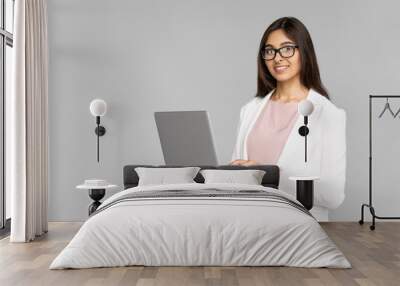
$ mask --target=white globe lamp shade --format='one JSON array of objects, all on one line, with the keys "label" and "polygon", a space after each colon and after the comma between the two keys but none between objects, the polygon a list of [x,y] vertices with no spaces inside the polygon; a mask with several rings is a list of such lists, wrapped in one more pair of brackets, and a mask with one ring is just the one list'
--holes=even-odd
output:
[{"label": "white globe lamp shade", "polygon": [[298,111],[301,115],[305,116],[309,116],[314,110],[314,106],[312,102],[308,100],[302,100],[298,105]]},{"label": "white globe lamp shade", "polygon": [[99,116],[104,116],[106,113],[107,109],[107,105],[105,101],[101,99],[95,99],[91,101],[90,106],[90,111],[92,115],[96,117]]}]

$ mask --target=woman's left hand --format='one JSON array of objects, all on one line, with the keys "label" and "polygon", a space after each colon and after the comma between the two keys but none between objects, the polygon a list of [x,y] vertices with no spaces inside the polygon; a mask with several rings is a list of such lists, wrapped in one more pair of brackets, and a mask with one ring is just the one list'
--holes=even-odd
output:
[{"label": "woman's left hand", "polygon": [[249,166],[254,165],[260,165],[259,162],[252,160],[236,160],[230,163],[233,165]]},{"label": "woman's left hand", "polygon": [[259,162],[258,162],[254,160],[247,160],[247,161],[241,164],[241,165],[246,166],[256,165],[260,165]]}]

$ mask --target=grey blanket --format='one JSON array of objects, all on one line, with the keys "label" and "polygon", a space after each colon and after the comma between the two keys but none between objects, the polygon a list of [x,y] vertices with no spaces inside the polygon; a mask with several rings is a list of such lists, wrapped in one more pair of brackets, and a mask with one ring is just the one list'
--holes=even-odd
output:
[{"label": "grey blanket", "polygon": [[312,217],[311,213],[301,204],[284,196],[274,192],[248,189],[244,190],[234,191],[223,190],[214,188],[205,188],[201,190],[173,190],[151,191],[144,191],[132,192],[117,198],[100,207],[100,208],[91,214],[91,217],[117,204],[128,201],[138,201],[158,199],[190,200],[192,198],[209,200],[214,198],[217,199],[229,198],[230,200],[235,199],[239,200],[244,199],[248,200],[255,199],[258,201],[263,200],[288,205]]}]

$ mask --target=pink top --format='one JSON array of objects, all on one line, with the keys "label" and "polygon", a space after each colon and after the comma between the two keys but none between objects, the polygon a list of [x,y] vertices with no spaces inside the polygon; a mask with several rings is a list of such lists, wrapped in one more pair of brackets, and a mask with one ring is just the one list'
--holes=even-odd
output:
[{"label": "pink top", "polygon": [[298,102],[291,102],[285,103],[277,101],[269,100],[259,116],[248,136],[247,141],[247,152],[249,160],[254,160],[262,164],[277,164],[278,160],[289,135],[298,117]]}]

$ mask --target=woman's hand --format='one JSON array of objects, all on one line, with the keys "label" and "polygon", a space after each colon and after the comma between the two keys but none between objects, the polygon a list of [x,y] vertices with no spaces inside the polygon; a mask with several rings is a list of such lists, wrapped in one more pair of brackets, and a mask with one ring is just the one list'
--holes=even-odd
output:
[{"label": "woman's hand", "polygon": [[248,160],[236,159],[238,160],[231,161],[230,164],[233,165],[249,166],[254,165],[260,165],[260,163],[256,161],[252,160]]},{"label": "woman's hand", "polygon": [[232,162],[231,160],[230,165],[240,165],[248,160],[244,160],[238,159],[233,161]]}]

